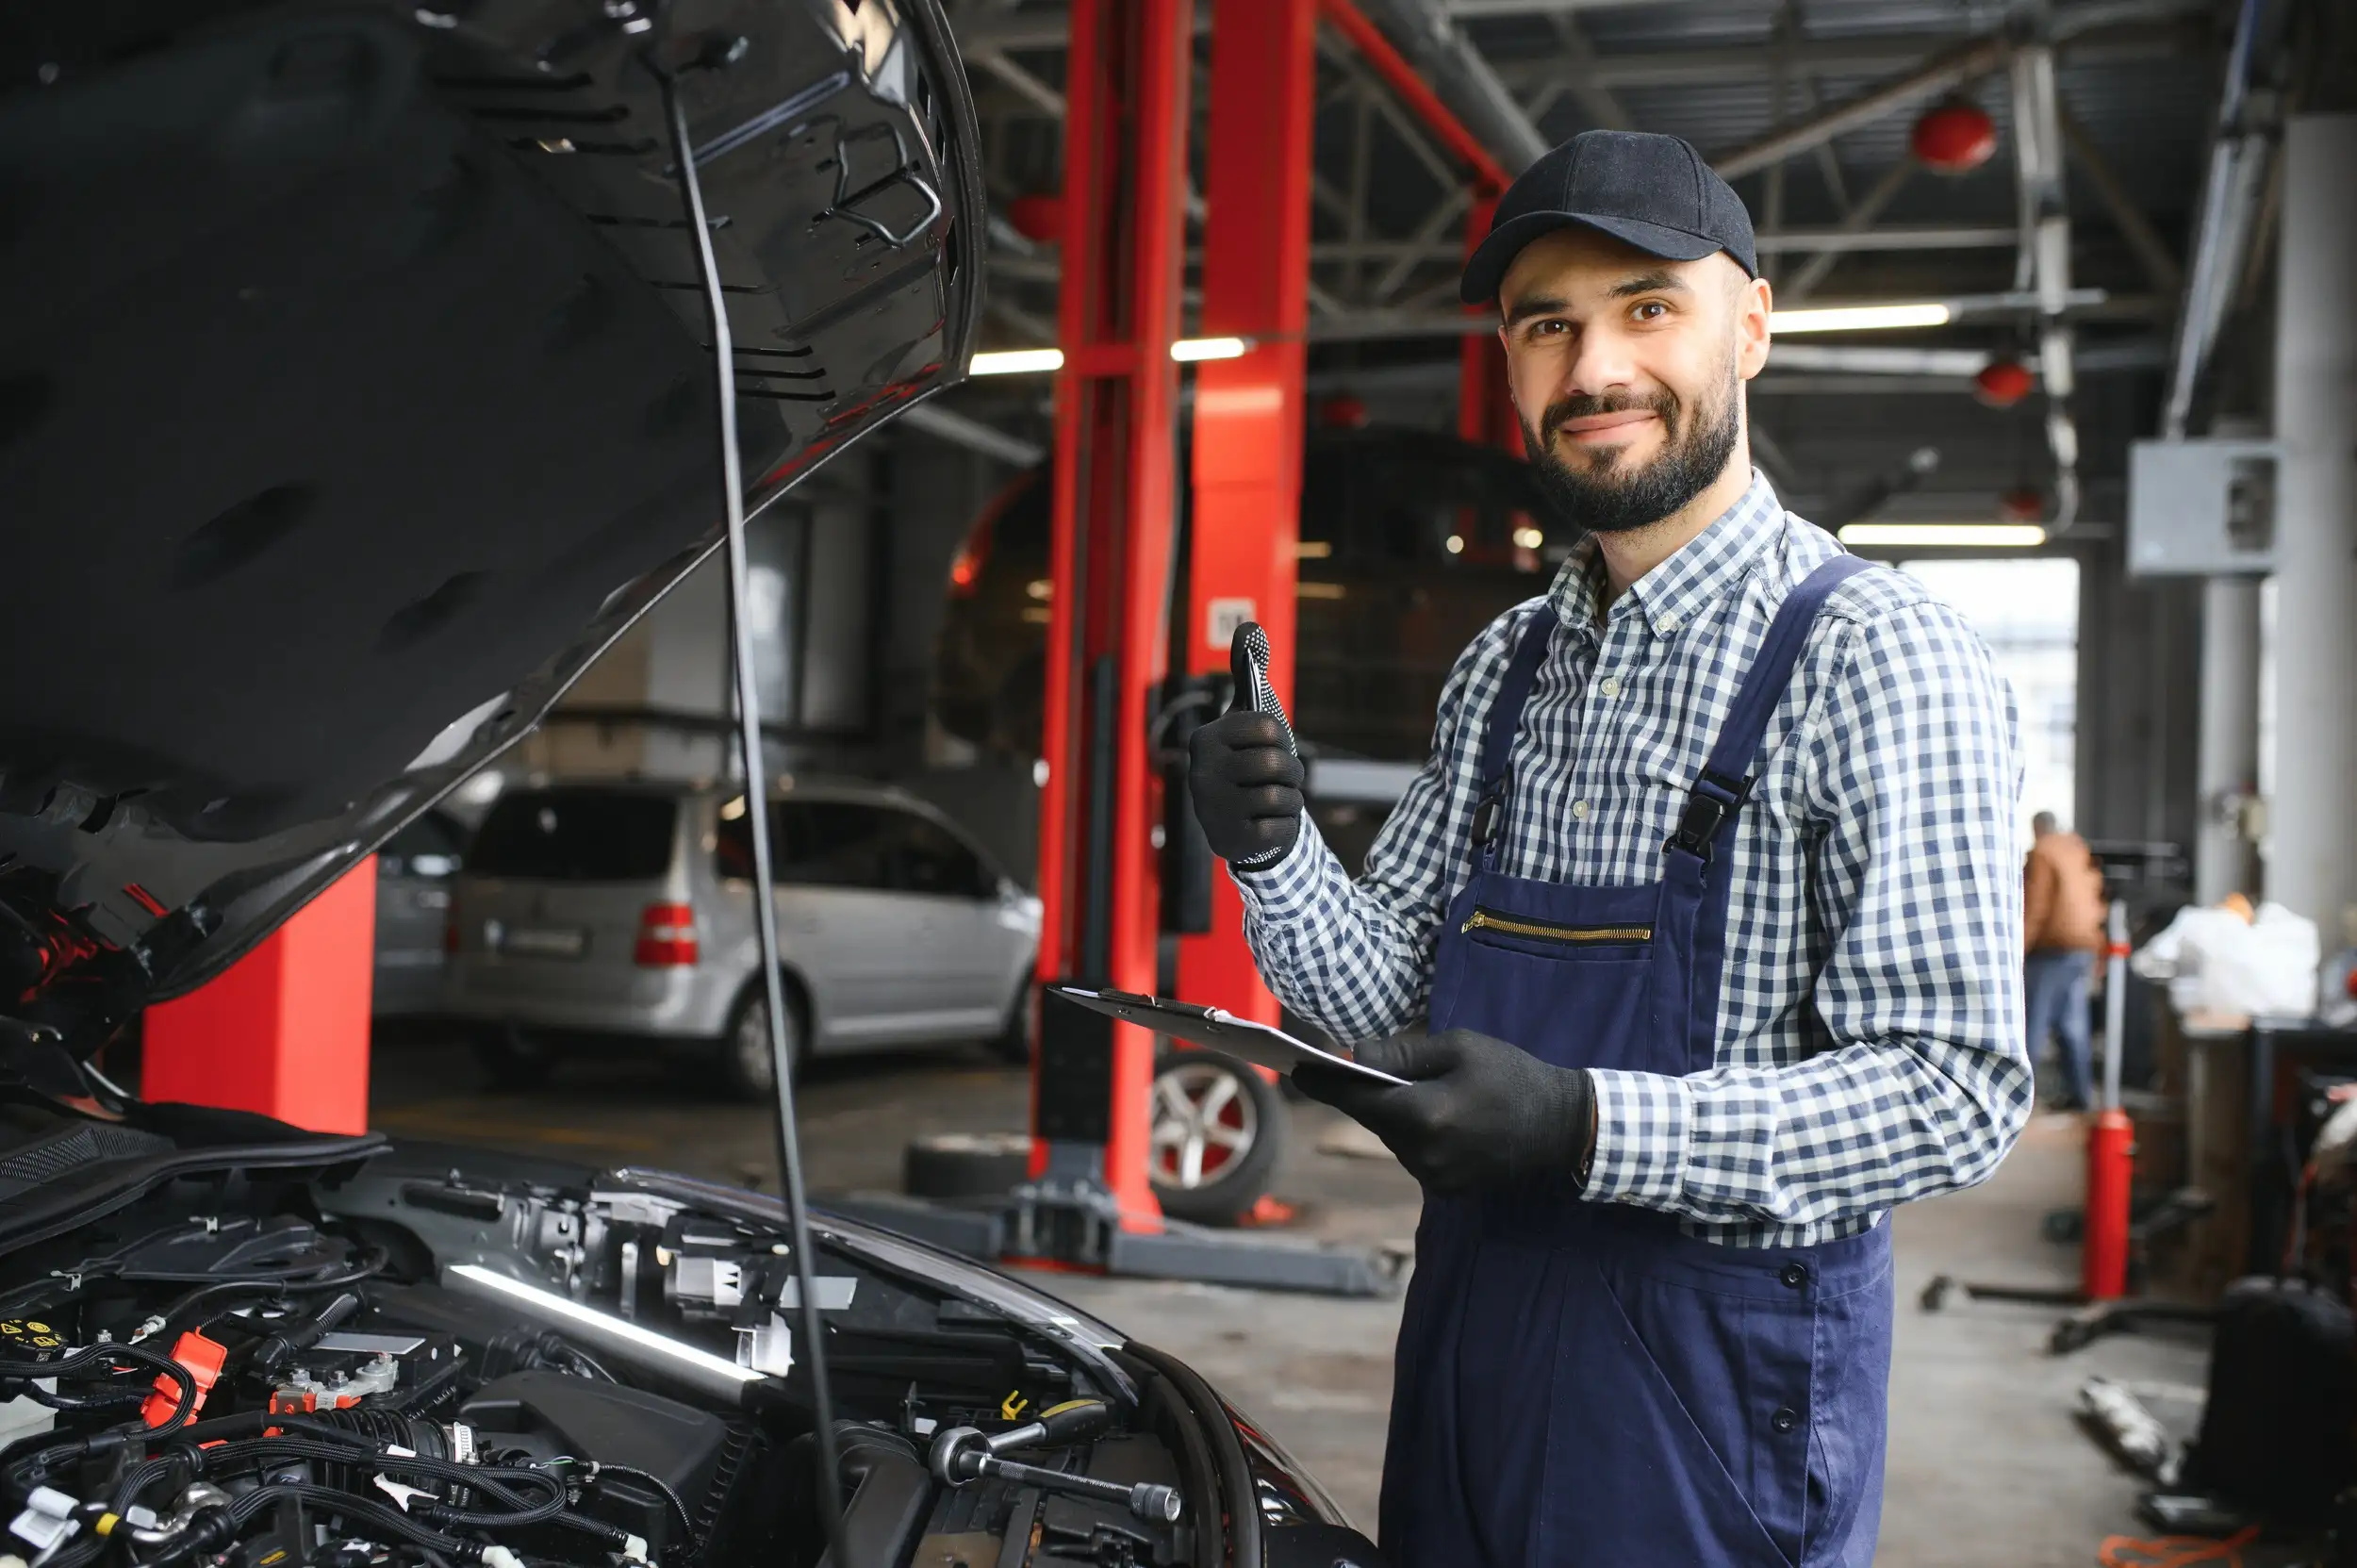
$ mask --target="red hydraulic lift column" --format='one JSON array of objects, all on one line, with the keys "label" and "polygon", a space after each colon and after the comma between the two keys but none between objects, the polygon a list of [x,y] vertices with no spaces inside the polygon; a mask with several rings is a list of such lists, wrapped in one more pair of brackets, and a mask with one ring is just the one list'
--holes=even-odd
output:
[{"label": "red hydraulic lift column", "polygon": [[[1166,619],[1177,482],[1175,446],[1178,374],[1169,353],[1179,324],[1191,0],[1075,0],[1070,11],[1059,334],[1064,360],[1057,389],[1055,491],[1039,864],[1044,914],[1038,973],[1149,994],[1156,989],[1161,890],[1150,830],[1159,819],[1160,784],[1146,750],[1147,699],[1167,669]],[[1147,1139],[1153,1038],[1144,1030],[1105,1020],[1112,1049],[1078,1008],[1045,1011],[1034,1076],[1033,1173],[1053,1181],[1102,1181],[1126,1230],[1159,1230],[1160,1211],[1149,1185]]]},{"label": "red hydraulic lift column", "polygon": [[[1498,446],[1519,456],[1525,455],[1522,428],[1508,394],[1504,346],[1493,330],[1470,331],[1460,348],[1459,437],[1473,444]],[[1465,247],[1468,256],[1486,236],[1501,190],[1480,186],[1468,212]],[[1493,309],[1486,304],[1466,307],[1484,329],[1493,326]]]},{"label": "red hydraulic lift column", "polygon": [[376,867],[372,857],[362,860],[230,968],[188,996],[146,1009],[143,1018],[142,1098],[154,1101],[192,1103],[259,1113],[312,1131],[349,1133],[366,1131]]},{"label": "red hydraulic lift column", "polygon": [[[1272,683],[1281,701],[1292,705],[1295,635],[1296,553],[1304,420],[1307,305],[1317,0],[1216,0],[1212,26],[1201,332],[1204,338],[1240,337],[1253,345],[1239,358],[1203,362],[1197,370],[1192,454],[1194,476],[1186,658],[1191,673],[1227,673],[1230,635],[1237,621],[1257,620],[1269,635]],[[1211,932],[1180,939],[1178,995],[1272,1025],[1279,1018],[1277,1001],[1260,980],[1243,935],[1241,900],[1227,875],[1213,875]]]}]

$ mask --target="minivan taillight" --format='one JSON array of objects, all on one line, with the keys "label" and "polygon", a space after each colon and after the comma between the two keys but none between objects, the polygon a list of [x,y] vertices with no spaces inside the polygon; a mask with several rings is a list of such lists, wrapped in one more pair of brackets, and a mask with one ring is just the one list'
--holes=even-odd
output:
[{"label": "minivan taillight", "polygon": [[635,966],[653,968],[696,966],[700,956],[692,905],[684,903],[653,903],[643,908],[634,955]]}]

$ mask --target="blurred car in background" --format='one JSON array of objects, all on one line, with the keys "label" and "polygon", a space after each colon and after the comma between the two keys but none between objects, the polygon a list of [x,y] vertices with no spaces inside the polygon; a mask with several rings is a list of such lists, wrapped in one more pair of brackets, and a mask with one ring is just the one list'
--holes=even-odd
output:
[{"label": "blurred car in background", "polygon": [[[743,794],[730,787],[627,781],[585,781],[511,789],[488,812],[453,891],[445,1012],[468,1022],[477,1056],[494,1081],[513,1085],[540,1081],[569,1049],[633,1042],[700,1059],[733,1095],[757,1098],[773,1088],[765,988],[758,971],[750,834]],[[785,1032],[794,1057],[988,1038],[1015,1057],[1028,1053],[1030,987],[1041,906],[933,807],[898,790],[861,783],[796,782],[769,802],[776,907],[790,1011]]]},{"label": "blurred car in background", "polygon": [[438,1012],[445,967],[446,919],[452,886],[462,865],[469,832],[459,820],[439,810],[430,810],[406,825],[378,852],[372,1012],[378,1017],[428,1015]]}]

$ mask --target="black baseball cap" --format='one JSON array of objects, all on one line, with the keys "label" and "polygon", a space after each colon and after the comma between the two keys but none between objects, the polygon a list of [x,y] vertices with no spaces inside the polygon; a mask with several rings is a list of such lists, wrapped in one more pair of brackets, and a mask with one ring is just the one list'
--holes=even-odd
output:
[{"label": "black baseball cap", "polygon": [[1497,203],[1489,233],[1466,263],[1459,295],[1468,305],[1492,303],[1512,259],[1540,234],[1569,226],[1586,226],[1612,236],[1650,255],[1688,262],[1723,251],[1751,276],[1757,277],[1755,236],[1748,211],[1735,192],[1689,142],[1670,135],[1591,129],[1551,150],[1515,179]]}]

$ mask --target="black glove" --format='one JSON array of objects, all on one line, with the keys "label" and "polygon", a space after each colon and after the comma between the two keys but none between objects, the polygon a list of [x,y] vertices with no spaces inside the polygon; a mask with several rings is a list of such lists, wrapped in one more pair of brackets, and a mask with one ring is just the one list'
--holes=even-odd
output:
[{"label": "black glove", "polygon": [[1239,709],[1196,729],[1190,738],[1191,763],[1189,784],[1193,807],[1212,853],[1244,870],[1261,870],[1282,859],[1296,844],[1304,804],[1304,767],[1293,750],[1289,729],[1278,716]]},{"label": "black glove", "polygon": [[1360,1046],[1352,1053],[1360,1064],[1411,1081],[1405,1086],[1383,1085],[1332,1067],[1305,1064],[1292,1075],[1305,1094],[1342,1111],[1373,1131],[1424,1186],[1445,1194],[1523,1180],[1558,1179],[1574,1191],[1584,1181],[1595,1132],[1592,1087],[1587,1070],[1554,1066],[1508,1043],[1460,1028],[1434,1035],[1414,1031]]}]

